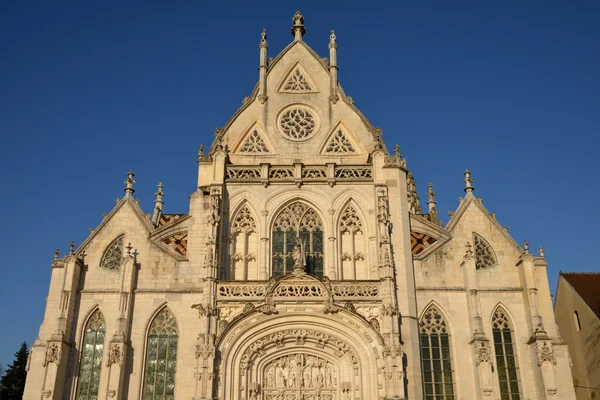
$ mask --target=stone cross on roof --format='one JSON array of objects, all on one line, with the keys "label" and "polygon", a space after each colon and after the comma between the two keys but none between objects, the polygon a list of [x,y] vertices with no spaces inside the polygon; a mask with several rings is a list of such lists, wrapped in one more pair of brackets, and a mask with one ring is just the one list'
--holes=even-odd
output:
[{"label": "stone cross on roof", "polygon": [[135,174],[130,170],[127,175],[128,177],[126,181],[123,182],[126,184],[126,188],[124,190],[126,194],[126,195],[131,196],[135,191],[136,190],[132,187],[136,182],[134,179]]},{"label": "stone cross on roof", "polygon": [[304,19],[300,11],[297,11],[292,18],[293,24],[291,31],[295,41],[301,41],[302,37],[305,33],[304,23]]},{"label": "stone cross on roof", "polygon": [[464,189],[465,192],[473,192],[475,189],[473,185],[472,187],[472,182],[474,182],[474,178],[471,177],[471,174],[469,170],[468,169],[464,172],[465,178],[462,180],[464,181],[466,185]]}]

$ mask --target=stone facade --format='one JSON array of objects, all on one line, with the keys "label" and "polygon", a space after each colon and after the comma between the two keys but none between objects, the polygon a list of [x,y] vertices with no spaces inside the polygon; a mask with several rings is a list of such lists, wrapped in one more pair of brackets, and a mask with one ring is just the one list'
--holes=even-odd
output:
[{"label": "stone facade", "polygon": [[333,31],[329,39],[329,58],[320,58],[303,40],[305,29],[301,13],[293,17],[294,41],[273,59],[268,59],[266,31],[261,35],[258,85],[224,127],[216,130],[212,148],[198,153],[198,190],[191,196],[188,214],[163,214],[163,187],[157,189],[154,213],[148,218],[134,200],[134,173],[127,175],[125,195],[78,249],[54,260],[45,316],[32,350],[24,399],[253,399],[257,400],[484,399],[574,399],[567,349],[556,332],[544,259],[522,249],[473,194],[471,173],[465,172],[466,194],[445,228],[439,221],[432,186],[428,194],[429,213],[422,213],[414,179],[397,147],[391,155],[383,142],[381,129],[374,128],[337,83],[336,38]]}]

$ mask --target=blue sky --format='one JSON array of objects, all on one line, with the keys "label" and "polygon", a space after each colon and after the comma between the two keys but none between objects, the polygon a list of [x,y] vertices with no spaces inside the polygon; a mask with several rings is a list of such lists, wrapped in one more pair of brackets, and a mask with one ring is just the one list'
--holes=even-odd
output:
[{"label": "blue sky", "polygon": [[307,31],[305,41],[325,57],[330,29],[337,30],[339,78],[345,90],[374,125],[382,128],[389,148],[399,143],[417,180],[420,194],[424,200],[428,181],[434,183],[439,210],[447,222],[446,210],[456,209],[463,188],[462,173],[468,166],[475,178],[476,193],[520,244],[526,238],[534,249],[545,246],[552,292],[556,287],[558,271],[599,271],[600,247],[594,233],[600,221],[597,153],[600,117],[600,2],[505,1],[287,2],[278,1],[246,2],[119,2],[31,1],[0,3],[0,115],[2,188],[0,206],[4,216],[0,233],[0,327],[0,363],[7,365],[23,340],[33,343],[43,318],[53,250],[58,247],[65,253],[71,240],[81,243],[123,193],[125,174],[130,168],[136,172],[136,192],[145,211],[150,211],[157,182],[164,182],[166,213],[188,212],[188,195],[196,189],[196,151],[200,144],[210,145],[214,129],[223,125],[253,88],[258,77],[258,45],[261,29],[268,28],[269,56],[274,56],[291,41],[291,17],[297,8],[303,12]]}]

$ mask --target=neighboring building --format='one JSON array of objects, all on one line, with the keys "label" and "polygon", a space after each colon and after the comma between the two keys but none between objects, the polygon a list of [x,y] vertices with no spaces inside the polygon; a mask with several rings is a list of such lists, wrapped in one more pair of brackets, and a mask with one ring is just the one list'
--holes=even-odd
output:
[{"label": "neighboring building", "polygon": [[589,400],[600,399],[600,273],[566,273],[561,271],[558,283],[554,308],[555,317],[562,337],[568,345],[572,363],[572,371],[575,390],[577,400]]},{"label": "neighboring building", "polygon": [[188,214],[163,214],[163,187],[159,184],[153,214],[146,216],[134,198],[134,174],[129,172],[124,196],[78,249],[54,260],[45,317],[30,357],[25,399],[259,399],[263,400],[486,399],[575,399],[566,346],[557,336],[544,258],[521,248],[473,194],[472,177],[465,171],[465,196],[445,227],[439,220],[432,186],[428,191],[428,213],[422,214],[413,177],[399,151],[387,152],[380,129],[374,128],[337,83],[336,36],[329,37],[329,58],[322,58],[303,41],[305,29],[301,13],[293,17],[293,42],[274,59],[267,58],[266,31],[260,42],[259,83],[217,135],[207,155],[201,150],[198,156],[198,190],[191,195]]}]

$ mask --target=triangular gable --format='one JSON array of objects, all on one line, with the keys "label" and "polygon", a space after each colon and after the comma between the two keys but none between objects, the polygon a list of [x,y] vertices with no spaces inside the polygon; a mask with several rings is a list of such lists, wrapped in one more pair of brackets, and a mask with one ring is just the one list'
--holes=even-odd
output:
[{"label": "triangular gable", "polygon": [[313,93],[318,92],[317,87],[306,71],[302,66],[299,61],[296,61],[285,75],[278,87],[278,92],[285,93]]},{"label": "triangular gable", "polygon": [[151,231],[155,228],[143,212],[136,201],[130,196],[126,196],[118,201],[116,205],[113,209],[103,220],[92,232],[84,242],[80,245],[75,253],[78,257],[90,242],[98,235],[101,230],[123,206],[123,205],[127,203],[131,206],[133,210],[135,215],[139,218],[143,225],[147,228],[148,232],[153,232]]},{"label": "triangular gable", "polygon": [[253,121],[245,131],[244,135],[241,135],[237,143],[234,147],[234,153],[241,155],[255,155],[259,154],[268,155],[273,154],[274,147],[270,142],[267,135],[265,133],[266,130],[261,127],[258,121]]},{"label": "triangular gable", "polygon": [[322,146],[321,154],[326,155],[334,155],[349,154],[349,155],[362,153],[362,149],[357,146],[358,141],[349,133],[349,130],[340,122],[338,122],[329,133]]}]

